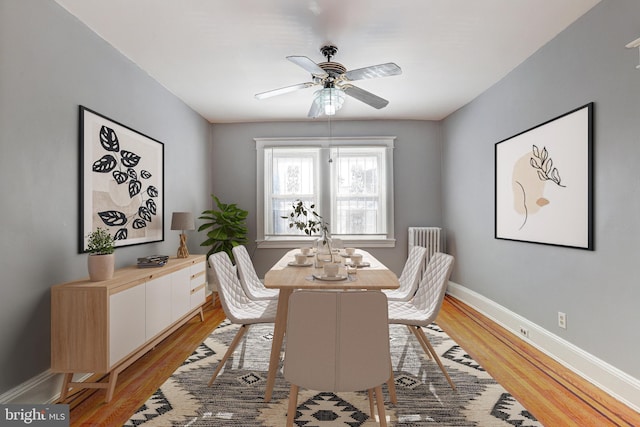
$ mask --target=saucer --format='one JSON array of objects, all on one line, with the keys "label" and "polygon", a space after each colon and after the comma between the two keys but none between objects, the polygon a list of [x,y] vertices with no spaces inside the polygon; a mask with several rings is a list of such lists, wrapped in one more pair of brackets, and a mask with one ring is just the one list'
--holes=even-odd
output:
[{"label": "saucer", "polygon": [[294,261],[287,263],[288,266],[301,267],[307,267],[313,265],[313,263],[308,263],[310,262],[304,263],[298,263]]},{"label": "saucer", "polygon": [[313,274],[313,277],[318,280],[329,281],[336,281],[345,280],[349,277],[347,275],[339,274],[335,276],[328,276],[324,274]]},{"label": "saucer", "polygon": [[350,254],[352,255],[346,253],[345,251],[342,251],[338,254],[344,258],[349,258],[353,255],[357,254],[357,252],[354,252],[354,254]]}]

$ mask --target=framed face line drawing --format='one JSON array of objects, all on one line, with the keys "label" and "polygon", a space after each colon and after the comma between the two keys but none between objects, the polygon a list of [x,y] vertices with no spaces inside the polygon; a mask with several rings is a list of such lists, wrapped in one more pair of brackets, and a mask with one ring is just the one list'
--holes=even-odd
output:
[{"label": "framed face line drawing", "polygon": [[576,109],[495,144],[495,238],[593,250],[593,156],[593,102]]}]

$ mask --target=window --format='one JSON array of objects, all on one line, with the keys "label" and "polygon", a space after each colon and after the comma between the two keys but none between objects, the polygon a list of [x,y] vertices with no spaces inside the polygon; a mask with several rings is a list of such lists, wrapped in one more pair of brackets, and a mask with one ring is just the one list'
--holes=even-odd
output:
[{"label": "window", "polygon": [[309,238],[300,231],[289,227],[288,221],[281,217],[290,214],[292,203],[299,198],[308,206],[314,204],[318,213],[328,222],[332,236],[363,246],[394,246],[393,221],[393,191],[392,154],[394,136],[373,138],[343,138],[283,139],[257,138],[257,189],[258,199],[257,232],[258,244],[262,247],[292,247]]}]

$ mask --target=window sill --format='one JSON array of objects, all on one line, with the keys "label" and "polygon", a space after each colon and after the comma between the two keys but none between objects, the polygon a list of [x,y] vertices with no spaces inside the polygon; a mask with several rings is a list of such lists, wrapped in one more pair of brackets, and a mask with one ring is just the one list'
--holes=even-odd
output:
[{"label": "window sill", "polygon": [[[280,248],[293,249],[301,246],[310,245],[314,243],[317,238],[267,238],[269,239],[256,240],[257,248],[262,249]],[[395,239],[374,238],[370,239],[362,238],[341,238],[344,247],[348,247],[350,246],[364,248],[391,248],[395,247],[396,241]]]}]

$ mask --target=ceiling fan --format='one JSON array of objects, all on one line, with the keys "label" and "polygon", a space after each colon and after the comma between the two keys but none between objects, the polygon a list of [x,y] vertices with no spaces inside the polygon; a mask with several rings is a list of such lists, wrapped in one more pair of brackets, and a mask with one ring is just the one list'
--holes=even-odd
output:
[{"label": "ceiling fan", "polygon": [[350,96],[377,109],[385,108],[389,101],[351,84],[354,81],[365,79],[398,75],[402,73],[401,67],[391,62],[347,71],[346,67],[339,63],[330,60],[338,51],[337,47],[330,45],[321,47],[320,52],[326,57],[327,62],[316,63],[305,56],[289,56],[285,58],[311,73],[312,81],[255,94],[256,99],[263,99],[315,86],[323,87],[315,92],[315,96],[308,114],[309,118],[316,118],[322,114],[333,115],[341,108],[346,95]]}]

